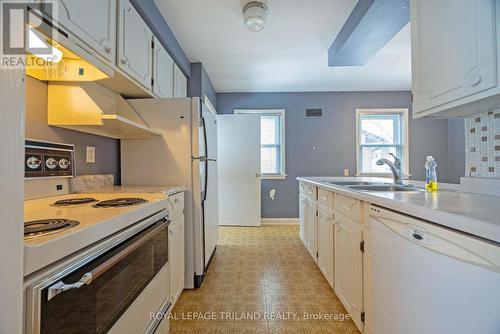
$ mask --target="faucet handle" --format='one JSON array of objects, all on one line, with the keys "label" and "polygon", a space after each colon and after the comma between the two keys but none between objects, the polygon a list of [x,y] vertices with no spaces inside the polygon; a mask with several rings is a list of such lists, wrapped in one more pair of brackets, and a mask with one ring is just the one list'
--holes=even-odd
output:
[{"label": "faucet handle", "polygon": [[389,155],[390,155],[394,158],[395,162],[395,166],[399,168],[401,165],[401,161],[397,156],[392,153],[389,153]]}]

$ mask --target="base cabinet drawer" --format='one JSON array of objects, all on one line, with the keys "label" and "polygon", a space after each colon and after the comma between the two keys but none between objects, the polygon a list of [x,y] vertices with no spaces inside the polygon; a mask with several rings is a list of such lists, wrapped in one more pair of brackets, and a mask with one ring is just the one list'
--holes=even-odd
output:
[{"label": "base cabinet drawer", "polygon": [[318,189],[318,203],[326,207],[333,209],[334,207],[334,202],[335,194],[332,192],[328,190],[322,189]]},{"label": "base cabinet drawer", "polygon": [[344,215],[356,221],[360,222],[362,217],[362,212],[361,201],[350,197],[339,194],[336,194],[334,202],[335,203],[334,207],[335,211]]},{"label": "base cabinet drawer", "polygon": [[306,185],[306,195],[310,198],[314,200],[318,199],[317,198],[317,187],[312,185]]}]

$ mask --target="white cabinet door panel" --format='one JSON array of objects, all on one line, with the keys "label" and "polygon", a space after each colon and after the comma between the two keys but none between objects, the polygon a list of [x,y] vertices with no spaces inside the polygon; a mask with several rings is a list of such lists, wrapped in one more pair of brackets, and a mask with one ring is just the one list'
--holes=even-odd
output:
[{"label": "white cabinet door panel", "polygon": [[412,49],[414,112],[419,113],[478,93],[498,86],[497,57],[495,43],[496,35],[495,12],[495,0],[421,0],[412,2]]},{"label": "white cabinet door panel", "polygon": [[87,0],[83,1],[67,0],[58,0],[56,4],[57,6],[57,15],[54,19],[60,24],[63,29],[67,29],[72,35],[78,38],[109,61],[115,64],[116,52],[116,12],[117,0]]},{"label": "white cabinet door panel", "polygon": [[169,228],[169,250],[170,272],[170,296],[172,304],[175,303],[183,290],[185,285],[184,281],[185,273],[185,252],[184,219],[184,214],[170,223]]},{"label": "white cabinet door panel", "polygon": [[323,274],[331,286],[334,287],[334,218],[335,216],[333,212],[327,208],[319,206],[318,213],[318,265]]},{"label": "white cabinet door panel", "polygon": [[165,49],[157,39],[155,39],[154,46],[154,78],[153,93],[161,98],[173,98],[174,72],[174,63],[172,59]]},{"label": "white cabinet door panel", "polygon": [[310,254],[313,258],[316,263],[317,261],[317,205],[315,201],[308,200],[306,207],[306,227],[307,231],[306,233],[307,237],[306,242],[306,247]]},{"label": "white cabinet door panel", "polygon": [[153,55],[152,44],[153,34],[149,28],[135,9],[128,0],[120,0],[119,11],[118,46],[118,66],[129,75],[145,87],[150,89],[151,85],[153,65],[152,67]]},{"label": "white cabinet door panel", "polygon": [[174,98],[183,98],[187,97],[187,79],[183,72],[182,72],[176,64],[174,64]]},{"label": "white cabinet door panel", "polygon": [[306,241],[305,236],[306,235],[305,231],[306,225],[305,218],[306,220],[305,214],[306,216],[306,207],[307,199],[304,195],[300,194],[299,197],[299,216],[300,230],[299,234],[300,238],[305,245]]},{"label": "white cabinet door panel", "polygon": [[334,237],[335,250],[334,254],[335,260],[334,264],[335,268],[335,290],[342,303],[351,316],[358,328],[362,329],[361,313],[363,307],[362,290],[363,292],[362,279],[362,253],[360,249],[360,245],[362,240],[362,231],[361,224],[336,212],[336,225]]}]

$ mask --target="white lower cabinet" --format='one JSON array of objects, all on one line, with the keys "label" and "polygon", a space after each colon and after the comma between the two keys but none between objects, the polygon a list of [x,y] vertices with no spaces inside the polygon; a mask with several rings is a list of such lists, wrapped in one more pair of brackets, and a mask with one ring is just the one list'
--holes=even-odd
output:
[{"label": "white lower cabinet", "polygon": [[317,261],[319,268],[331,286],[334,287],[334,222],[335,216],[334,212],[330,209],[319,204],[318,211],[318,233],[317,231],[318,239],[318,254]]},{"label": "white lower cabinet", "polygon": [[313,258],[316,263],[317,261],[317,202],[308,199],[306,205],[305,215],[306,233],[306,247],[308,251]]},{"label": "white lower cabinet", "polygon": [[335,292],[359,329],[363,329],[362,313],[363,311],[363,270],[362,235],[362,224],[341,214],[337,213],[335,217],[336,221],[334,240],[335,250],[334,248],[335,284]]},{"label": "white lower cabinet", "polygon": [[184,214],[174,219],[169,226],[169,241],[168,239],[169,249],[170,275],[170,298],[172,303],[174,305],[184,288],[185,274],[185,247],[184,224]]},{"label": "white lower cabinet", "polygon": [[305,223],[306,216],[305,218],[306,209],[307,197],[303,196],[305,195],[300,194],[299,197],[299,226],[300,230],[299,233],[300,238],[305,245],[306,242],[305,234],[306,221]]},{"label": "white lower cabinet", "polygon": [[308,251],[331,286],[353,320],[358,329],[365,334],[372,333],[371,268],[371,253],[370,230],[366,222],[364,210],[366,203],[354,198],[309,185],[304,183],[300,183],[299,207],[300,225],[300,235]]}]

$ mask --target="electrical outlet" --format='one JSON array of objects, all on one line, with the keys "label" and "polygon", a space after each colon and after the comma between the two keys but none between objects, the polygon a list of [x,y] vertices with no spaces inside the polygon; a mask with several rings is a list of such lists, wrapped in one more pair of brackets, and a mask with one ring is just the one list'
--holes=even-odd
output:
[{"label": "electrical outlet", "polygon": [[95,163],[95,147],[87,146],[86,149],[86,162],[89,163]]},{"label": "electrical outlet", "polygon": [[349,169],[344,169],[344,176],[349,176]]}]

